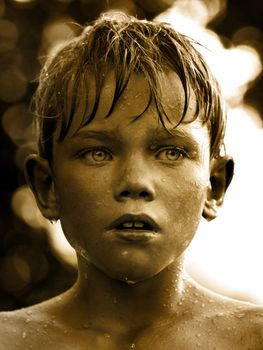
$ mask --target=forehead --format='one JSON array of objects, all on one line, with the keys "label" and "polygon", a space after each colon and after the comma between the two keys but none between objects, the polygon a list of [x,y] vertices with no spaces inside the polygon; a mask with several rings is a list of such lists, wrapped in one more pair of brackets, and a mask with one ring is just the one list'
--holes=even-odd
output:
[{"label": "forehead", "polygon": [[[122,115],[123,118],[131,121],[144,114],[145,111],[149,109],[156,113],[156,105],[151,98],[152,93],[148,81],[143,74],[133,72],[129,78],[127,85],[120,96],[116,99],[116,80],[113,70],[110,70],[106,76],[102,87],[99,93],[99,98],[95,116],[91,123],[100,121],[106,124],[108,119],[114,118],[115,114]],[[185,103],[185,92],[181,81],[176,72],[169,70],[167,72],[160,74],[158,85],[158,99],[163,109],[161,113],[167,114],[166,129],[172,129],[178,124],[182,117]],[[67,136],[68,137],[72,136],[80,128],[83,111],[89,115],[91,114],[96,102],[96,83],[94,77],[90,74],[88,78],[88,89],[86,95],[80,96],[75,111],[71,127]],[[196,103],[195,93],[190,89],[190,94],[188,108],[182,123],[190,122],[195,119]],[[115,99],[117,100],[113,110],[111,111],[114,99]]]}]

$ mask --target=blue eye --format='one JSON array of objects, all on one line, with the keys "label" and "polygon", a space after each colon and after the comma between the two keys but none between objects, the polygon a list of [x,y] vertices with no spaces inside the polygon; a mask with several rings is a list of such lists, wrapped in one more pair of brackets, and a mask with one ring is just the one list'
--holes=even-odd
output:
[{"label": "blue eye", "polygon": [[167,148],[158,152],[157,157],[157,159],[164,161],[170,161],[172,162],[177,161],[183,157],[185,156],[185,151],[181,149],[177,148]]}]

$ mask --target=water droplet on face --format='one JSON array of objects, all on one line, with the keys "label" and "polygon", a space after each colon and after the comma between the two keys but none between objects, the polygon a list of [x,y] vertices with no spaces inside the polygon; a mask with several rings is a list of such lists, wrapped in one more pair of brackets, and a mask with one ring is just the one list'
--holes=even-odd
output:
[{"label": "water droplet on face", "polygon": [[85,323],[81,326],[85,329],[88,329],[89,328],[89,324],[87,323]]},{"label": "water droplet on face", "polygon": [[105,333],[104,336],[106,338],[110,338],[111,337],[109,333]]},{"label": "water droplet on face", "polygon": [[51,318],[53,320],[55,320],[56,316],[54,315],[52,315]]},{"label": "water droplet on face", "polygon": [[135,349],[136,346],[134,342],[131,346],[132,349]]},{"label": "water droplet on face", "polygon": [[166,182],[166,179],[164,178],[161,179],[162,182]]},{"label": "water droplet on face", "polygon": [[240,313],[235,315],[236,318],[240,319],[246,316],[246,314],[244,313]]},{"label": "water droplet on face", "polygon": [[68,330],[64,330],[63,333],[66,334],[68,333]]},{"label": "water droplet on face", "polygon": [[113,303],[116,304],[117,304],[117,298],[115,296],[113,299]]},{"label": "water droplet on face", "polygon": [[124,277],[126,278],[124,279],[126,283],[132,285],[136,283],[136,281],[129,280],[128,277]]},{"label": "water droplet on face", "polygon": [[44,324],[43,327],[46,328],[48,327],[48,324]]},{"label": "water droplet on face", "polygon": [[32,310],[27,310],[26,313],[28,315],[32,315],[33,311],[32,313]]},{"label": "water droplet on face", "polygon": [[22,333],[22,338],[25,339],[27,337],[27,333],[25,332]]}]

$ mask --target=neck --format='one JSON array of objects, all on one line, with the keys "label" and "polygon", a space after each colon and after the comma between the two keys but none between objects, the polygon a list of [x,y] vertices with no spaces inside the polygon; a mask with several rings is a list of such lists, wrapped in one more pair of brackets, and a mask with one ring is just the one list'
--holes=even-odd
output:
[{"label": "neck", "polygon": [[80,310],[91,320],[98,320],[100,324],[115,325],[119,324],[129,329],[133,326],[138,328],[162,321],[169,315],[176,314],[181,304],[185,288],[185,284],[182,270],[182,259],[178,262],[174,263],[155,276],[147,280],[131,284],[113,279],[104,274],[93,266],[88,264],[81,258],[79,258],[79,278],[73,290],[73,302],[78,304],[78,310]]}]

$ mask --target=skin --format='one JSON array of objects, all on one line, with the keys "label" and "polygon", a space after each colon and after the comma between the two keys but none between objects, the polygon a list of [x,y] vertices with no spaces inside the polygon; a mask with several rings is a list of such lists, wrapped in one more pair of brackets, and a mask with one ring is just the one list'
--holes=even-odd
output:
[{"label": "skin", "polygon": [[[51,164],[37,156],[30,157],[27,164],[28,177],[43,215],[49,219],[60,218],[65,235],[76,251],[78,258],[79,278],[74,287],[63,295],[29,308],[10,313],[3,313],[0,350],[10,348],[25,349],[96,349],[101,350],[134,349],[169,350],[176,349],[263,350],[262,321],[262,308],[221,297],[201,288],[183,272],[183,253],[193,238],[202,215],[211,219],[216,216],[217,207],[222,204],[225,192],[228,158],[210,160],[208,129],[197,120],[180,124],[171,136],[160,124],[155,108],[152,104],[139,119],[134,119],[145,110],[149,97],[149,87],[142,76],[133,74],[128,86],[110,117],[104,118],[112,99],[112,79],[108,79],[102,92],[99,110],[94,120],[76,133],[70,132],[62,142],[54,144],[54,156]],[[125,214],[148,214],[158,226],[149,240],[126,240],[110,227],[113,221]],[[169,117],[175,122],[179,120],[183,106],[183,91],[178,76],[173,72],[168,72],[163,83],[163,98]],[[195,101],[193,93],[185,121],[191,121],[195,109]],[[72,130],[78,130],[73,122]],[[138,231],[130,231],[137,235]]]}]

